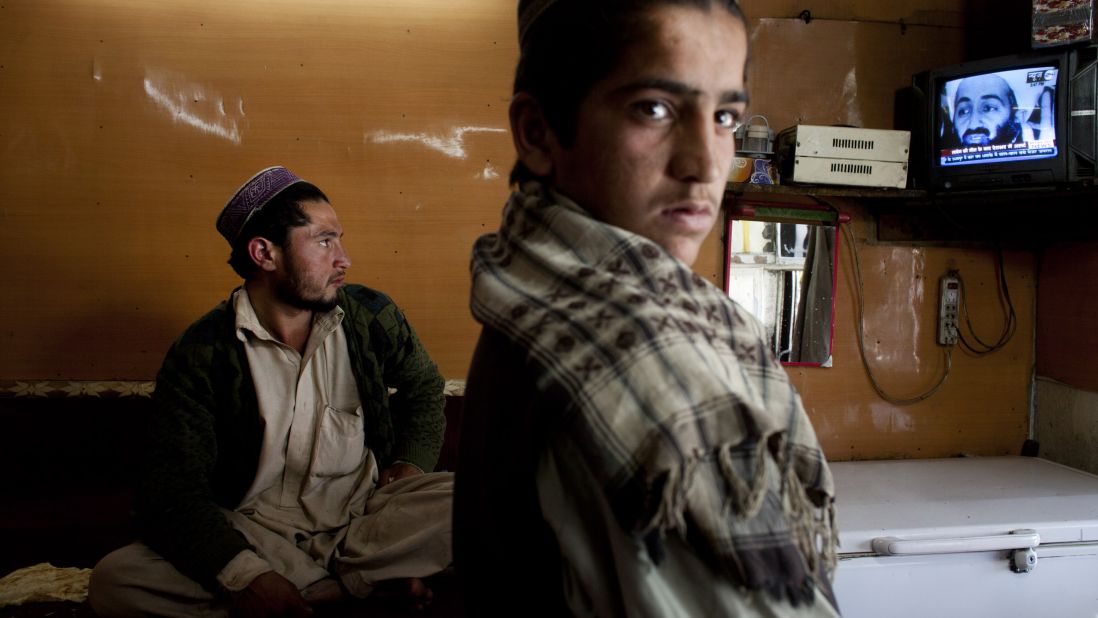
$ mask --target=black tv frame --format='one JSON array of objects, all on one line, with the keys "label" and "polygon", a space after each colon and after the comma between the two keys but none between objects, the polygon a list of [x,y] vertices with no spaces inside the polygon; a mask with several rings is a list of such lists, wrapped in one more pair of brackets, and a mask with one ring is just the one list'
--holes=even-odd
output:
[{"label": "black tv frame", "polygon": [[[1087,45],[1061,49],[1048,49],[972,61],[925,71],[913,76],[909,108],[914,115],[912,119],[912,149],[910,163],[909,187],[934,192],[1052,187],[1068,184],[1092,184],[1098,174],[1095,162],[1098,127],[1095,122],[1095,103],[1097,98],[1098,46]],[[1024,160],[1003,159],[952,166],[942,166],[935,140],[939,119],[938,90],[947,82],[971,75],[1052,65],[1058,70],[1055,102],[1057,155],[1051,158]]]}]

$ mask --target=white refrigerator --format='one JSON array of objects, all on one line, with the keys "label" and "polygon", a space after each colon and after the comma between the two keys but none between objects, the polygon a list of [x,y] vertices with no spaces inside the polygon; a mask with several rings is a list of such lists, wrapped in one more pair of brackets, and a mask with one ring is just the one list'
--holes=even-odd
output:
[{"label": "white refrigerator", "polygon": [[1035,618],[1098,617],[1098,476],[1034,457],[974,457],[945,459],[838,462],[830,464],[836,481],[839,560],[834,582],[839,609],[845,618],[961,617],[965,618],[1021,616]]}]

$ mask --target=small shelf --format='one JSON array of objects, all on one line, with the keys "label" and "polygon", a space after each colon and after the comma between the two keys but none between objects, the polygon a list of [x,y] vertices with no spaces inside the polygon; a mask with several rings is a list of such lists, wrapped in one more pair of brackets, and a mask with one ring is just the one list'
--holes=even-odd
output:
[{"label": "small shelf", "polygon": [[904,189],[875,188],[829,185],[762,185],[736,182],[728,184],[725,192],[726,198],[744,196],[756,197],[771,196],[777,199],[802,197],[836,197],[856,199],[926,199],[927,191]]},{"label": "small shelf", "polygon": [[1079,205],[1091,205],[1098,196],[1098,187],[1092,184],[1082,185],[1059,185],[977,189],[933,192],[915,189],[871,188],[831,185],[758,185],[746,183],[728,183],[725,193],[726,201],[745,199],[770,202],[783,202],[811,201],[815,198],[840,198],[864,201],[883,206],[931,206],[945,204],[962,206],[1047,204],[1050,199],[1066,206]]},{"label": "small shelf", "polygon": [[796,212],[815,209],[831,209],[829,198],[858,202],[865,205],[873,219],[876,241],[924,244],[997,244],[1034,247],[1062,240],[1098,240],[1098,187],[1091,184],[932,192],[924,190],[818,185],[756,185],[745,183],[728,183],[724,198],[725,207],[733,214],[764,212],[771,216],[780,209],[789,211],[794,218],[803,218]]}]

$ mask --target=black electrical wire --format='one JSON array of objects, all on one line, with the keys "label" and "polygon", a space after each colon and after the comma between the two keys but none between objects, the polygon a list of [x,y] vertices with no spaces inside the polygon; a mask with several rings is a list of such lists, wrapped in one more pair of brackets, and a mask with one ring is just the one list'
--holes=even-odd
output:
[{"label": "black electrical wire", "polygon": [[960,328],[958,328],[959,339],[962,346],[973,355],[980,356],[986,355],[1002,349],[1012,338],[1016,331],[1017,323],[1016,313],[1010,296],[1005,274],[1005,267],[1002,249],[997,246],[998,292],[999,302],[1005,313],[1005,318],[1002,330],[997,341],[993,343],[986,343],[977,334],[973,326],[969,312],[964,282],[959,273],[957,275],[961,290],[961,311],[968,329],[972,336],[973,341],[969,342]]},{"label": "black electrical wire", "polygon": [[842,226],[847,236],[853,262],[858,301],[858,345],[862,362],[873,388],[882,399],[897,405],[909,405],[923,401],[935,394],[944,383],[951,371],[952,346],[946,347],[944,351],[945,359],[945,368],[939,380],[928,390],[918,395],[907,398],[898,397],[886,392],[878,382],[869,363],[865,350],[864,299],[864,289],[860,267],[860,261],[851,226]]}]

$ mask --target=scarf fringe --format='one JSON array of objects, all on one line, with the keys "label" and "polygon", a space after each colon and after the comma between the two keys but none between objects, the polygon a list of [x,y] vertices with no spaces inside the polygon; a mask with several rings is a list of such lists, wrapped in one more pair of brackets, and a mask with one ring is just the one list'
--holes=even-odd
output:
[{"label": "scarf fringe", "polygon": [[[837,564],[838,530],[835,524],[835,510],[832,501],[822,507],[815,504],[806,493],[793,465],[779,463],[782,467],[781,501],[790,529],[791,538],[804,557],[809,578],[815,582],[822,573],[832,578]],[[747,520],[756,517],[762,508],[769,484],[767,440],[760,440],[755,447],[752,457],[755,472],[749,482],[743,479],[733,464],[734,445],[724,444],[717,448],[717,459],[722,476],[729,489],[729,495],[724,504],[722,514]],[[688,509],[688,494],[699,464],[705,456],[699,451],[688,457],[684,464],[667,471],[664,477],[659,502],[649,520],[640,531],[643,537],[655,532],[661,539],[669,532],[677,532],[685,539],[687,534],[686,513]],[[792,599],[800,594],[779,586]],[[744,567],[736,560],[739,570]]]},{"label": "scarf fringe", "polygon": [[815,505],[804,490],[800,480],[790,466],[785,475],[785,483],[786,489],[783,503],[787,506],[786,511],[789,516],[794,540],[800,548],[806,559],[809,571],[815,576],[820,573],[821,559],[822,565],[829,576],[833,574],[837,565],[838,530],[835,524],[835,513],[834,504],[830,501],[823,508]]},{"label": "scarf fringe", "polygon": [[[766,593],[775,598],[784,598],[795,606],[810,606],[816,603],[828,603],[830,585],[820,579],[833,577],[836,569],[839,533],[833,503],[818,507],[809,497],[792,464],[778,461],[782,482],[780,486],[781,502],[792,544],[786,551],[796,549],[804,561],[803,571],[799,568],[794,571],[800,574],[792,578],[782,576],[776,572],[765,574],[749,564],[758,564],[759,556],[746,564],[738,552],[721,553],[718,561],[731,580]],[[669,532],[675,532],[687,539],[686,515],[690,506],[687,499],[699,465],[707,459],[701,450],[692,453],[681,466],[666,470],[651,486],[660,501],[654,507],[651,517],[639,532],[645,540],[653,562],[660,563],[662,555],[662,541]],[[749,519],[760,516],[770,485],[768,441],[761,439],[752,454],[753,476],[746,482],[733,463],[733,445],[721,445],[717,450],[717,463],[730,491],[721,515]],[[759,555],[771,555],[771,560],[784,560],[776,557],[784,550],[774,548]]]},{"label": "scarf fringe", "polygon": [[669,531],[674,531],[685,537],[687,530],[685,515],[687,508],[687,499],[690,487],[694,477],[700,457],[695,453],[685,461],[684,465],[670,470],[665,475],[660,499],[651,518],[641,528],[641,535],[647,535],[654,531],[658,532],[661,537]]},{"label": "scarf fringe", "polygon": [[727,515],[733,513],[744,519],[751,519],[757,515],[762,504],[762,500],[765,495],[768,483],[768,478],[766,461],[767,453],[765,440],[759,440],[755,447],[752,459],[754,474],[749,486],[741,477],[734,467],[732,453],[735,445],[729,444],[721,445],[718,449],[718,459],[723,477],[729,489],[729,495],[725,502],[723,513]]},{"label": "scarf fringe", "polygon": [[[830,571],[834,569],[838,537],[833,503],[822,508],[813,503],[804,488],[792,465],[785,464],[783,473],[782,496],[783,510],[796,534],[798,545],[813,559],[819,554],[830,557],[826,565]],[[734,445],[724,444],[717,448],[717,457],[722,476],[729,489],[729,494],[723,506],[723,515],[733,514],[742,519],[751,519],[759,514],[768,489],[769,479],[767,461],[768,453],[766,440],[759,440],[752,455],[754,474],[748,483],[740,476],[733,463]],[[700,451],[689,456],[683,465],[669,470],[664,474],[660,499],[649,520],[640,528],[641,535],[656,531],[662,534],[673,531],[685,534],[689,490],[703,456]],[[819,565],[814,563],[809,566],[814,570]]]}]

